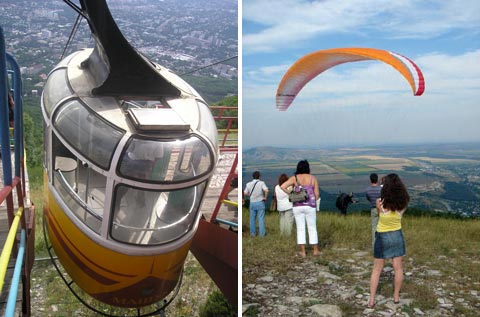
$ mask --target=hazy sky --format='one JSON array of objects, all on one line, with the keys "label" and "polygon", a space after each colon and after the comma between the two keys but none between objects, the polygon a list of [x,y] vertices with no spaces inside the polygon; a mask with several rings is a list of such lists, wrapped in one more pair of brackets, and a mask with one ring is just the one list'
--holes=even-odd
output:
[{"label": "hazy sky", "polygon": [[[480,141],[480,0],[466,0],[433,1],[425,0],[351,0],[347,1],[261,0],[243,0],[243,148],[266,145],[278,146],[407,143],[469,141]],[[304,87],[286,112],[279,112],[275,106],[275,97],[278,84],[287,70],[297,59],[310,52],[336,47],[368,47],[389,50],[409,57],[420,67],[425,77],[426,89],[422,96],[414,97],[407,81],[389,65],[376,61],[366,61],[339,65],[321,74]]]}]

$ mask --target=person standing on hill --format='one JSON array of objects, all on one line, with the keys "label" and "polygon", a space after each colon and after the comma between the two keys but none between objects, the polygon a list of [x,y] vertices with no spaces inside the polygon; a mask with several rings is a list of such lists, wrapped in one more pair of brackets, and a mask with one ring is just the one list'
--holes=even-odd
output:
[{"label": "person standing on hill", "polygon": [[397,174],[388,174],[385,178],[381,192],[381,197],[377,199],[376,206],[379,217],[375,238],[374,251],[374,263],[370,281],[370,298],[367,306],[371,308],[375,306],[375,297],[381,273],[386,259],[392,259],[394,270],[394,292],[393,297],[395,305],[399,303],[399,295],[403,279],[402,257],[406,254],[404,237],[402,232],[401,219],[408,205],[410,198],[405,186]]},{"label": "person standing on hill", "polygon": [[14,102],[11,91],[10,93],[9,91],[8,95],[9,113],[9,124],[10,128],[13,128],[14,126]]},{"label": "person standing on hill", "polygon": [[282,190],[287,193],[287,189],[291,186],[299,187],[300,186],[306,190],[308,194],[307,200],[300,202],[293,203],[293,213],[295,220],[297,231],[297,243],[300,249],[299,255],[302,257],[306,256],[305,246],[306,242],[306,236],[305,223],[307,227],[309,239],[309,244],[313,246],[313,255],[319,255],[318,244],[318,236],[316,226],[316,201],[319,199],[320,195],[318,184],[316,177],[310,174],[309,164],[307,160],[303,160],[298,162],[296,171],[294,176],[291,177],[281,185]]},{"label": "person standing on hill", "polygon": [[249,212],[250,228],[250,233],[252,237],[256,236],[256,220],[258,216],[259,236],[262,237],[266,235],[265,222],[265,204],[267,200],[268,194],[268,188],[264,182],[260,180],[260,171],[256,171],[252,174],[253,180],[246,184],[244,192],[245,195],[250,196]]},{"label": "person standing on hill", "polygon": [[381,186],[378,185],[378,176],[375,172],[370,175],[370,180],[371,184],[366,190],[366,198],[370,203],[371,214],[372,232],[372,246],[374,246],[375,238],[375,234],[377,226],[378,220],[378,212],[376,207],[376,203],[377,199],[381,197]]},{"label": "person standing on hill", "polygon": [[289,179],[286,174],[281,174],[278,180],[278,185],[275,186],[275,194],[277,201],[277,210],[280,216],[280,234],[286,236],[290,236],[292,230],[294,218],[293,213],[293,204],[289,201],[289,197],[287,193],[290,192],[291,188],[287,189],[287,192],[283,191],[280,186]]}]

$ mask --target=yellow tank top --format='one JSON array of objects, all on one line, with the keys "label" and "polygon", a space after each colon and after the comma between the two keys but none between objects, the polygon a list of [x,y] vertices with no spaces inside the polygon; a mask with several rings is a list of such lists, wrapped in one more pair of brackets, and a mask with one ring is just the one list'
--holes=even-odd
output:
[{"label": "yellow tank top", "polygon": [[377,232],[387,232],[399,230],[401,229],[401,222],[402,214],[398,212],[394,211],[391,211],[383,212],[383,210],[380,210],[379,215],[379,219],[377,227]]}]

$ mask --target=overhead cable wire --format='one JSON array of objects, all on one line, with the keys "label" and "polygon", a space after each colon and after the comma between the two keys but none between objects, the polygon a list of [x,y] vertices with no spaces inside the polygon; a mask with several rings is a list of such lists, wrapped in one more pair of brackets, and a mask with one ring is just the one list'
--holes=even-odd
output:
[{"label": "overhead cable wire", "polygon": [[228,61],[233,59],[238,58],[238,55],[234,55],[236,56],[232,56],[220,61],[215,62],[201,67],[185,73],[179,75],[182,76],[186,75],[191,74],[200,70],[205,69],[218,64]]},{"label": "overhead cable wire", "polygon": [[65,3],[69,6],[75,11],[83,17],[88,20],[88,19],[83,10],[70,0],[64,0]]},{"label": "overhead cable wire", "polygon": [[79,14],[78,14],[69,37],[63,51],[61,56],[60,59],[61,60],[63,59],[68,47],[71,43],[71,42],[77,31],[80,24],[81,19],[83,15]]}]

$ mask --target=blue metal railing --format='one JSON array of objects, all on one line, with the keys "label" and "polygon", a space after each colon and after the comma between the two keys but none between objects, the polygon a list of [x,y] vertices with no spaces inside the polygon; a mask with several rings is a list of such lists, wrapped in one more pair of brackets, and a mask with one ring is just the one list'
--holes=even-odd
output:
[{"label": "blue metal railing", "polygon": [[[21,162],[24,151],[23,144],[23,105],[21,93],[23,88],[22,85],[20,68],[13,56],[5,51],[3,30],[0,26],[0,101],[0,105],[4,103],[0,110],[1,117],[0,120],[0,126],[5,127],[9,127],[8,85],[8,73],[12,74],[12,82],[14,105],[14,140],[15,176],[20,177],[21,171]],[[2,129],[0,138],[1,144],[1,153],[2,157],[10,156],[10,140],[9,129]],[[4,175],[4,185],[12,185],[12,168],[10,160],[2,160]],[[12,69],[7,71],[7,61]]]},{"label": "blue metal railing", "polygon": [[5,315],[7,317],[13,317],[15,314],[15,310],[18,290],[21,274],[25,249],[26,240],[25,235],[25,231],[23,228],[21,231],[21,236],[20,245],[12,279],[10,290],[7,302],[6,310]]},{"label": "blue metal railing", "polygon": [[13,77],[13,97],[15,105],[14,108],[14,135],[15,172],[15,176],[20,177],[20,165],[16,162],[20,162],[23,151],[23,106],[21,93],[23,88],[22,85],[20,68],[19,68],[18,64],[12,55],[6,52],[6,60],[9,62],[12,69]]},{"label": "blue metal railing", "polygon": [[9,124],[8,94],[8,82],[6,60],[7,62],[6,55],[4,37],[3,30],[0,26],[0,107],[0,125],[2,128],[0,132],[1,153],[2,157],[3,177],[4,185],[8,186],[12,185],[12,169],[11,160],[6,158],[10,156]]},{"label": "blue metal railing", "polygon": [[224,224],[234,228],[237,228],[238,227],[238,223],[237,223],[230,221],[219,218],[217,218],[216,217],[215,222]]},{"label": "blue metal railing", "polygon": [[[27,223],[27,212],[24,212],[24,199],[26,191],[25,184],[23,124],[22,86],[20,68],[12,55],[6,53],[3,29],[0,25],[0,134],[1,158],[3,170],[3,188],[0,188],[0,203],[6,202],[9,228],[9,234],[0,257],[1,274],[0,293],[4,282],[3,267],[7,268],[11,252],[19,246],[14,273],[8,298],[6,316],[13,316],[15,312],[16,300],[21,276],[23,290],[22,295],[22,312],[24,316],[30,315],[30,272],[33,264],[34,220],[34,206],[30,207],[29,219],[31,223]],[[10,137],[11,119],[9,115],[9,103],[8,96],[9,82],[13,92],[13,128],[14,174],[12,178],[12,163]],[[16,189],[16,196],[18,204],[18,213],[14,216],[14,189]],[[18,228],[20,226],[20,246],[17,240]],[[9,81],[9,74],[12,81]]]}]

